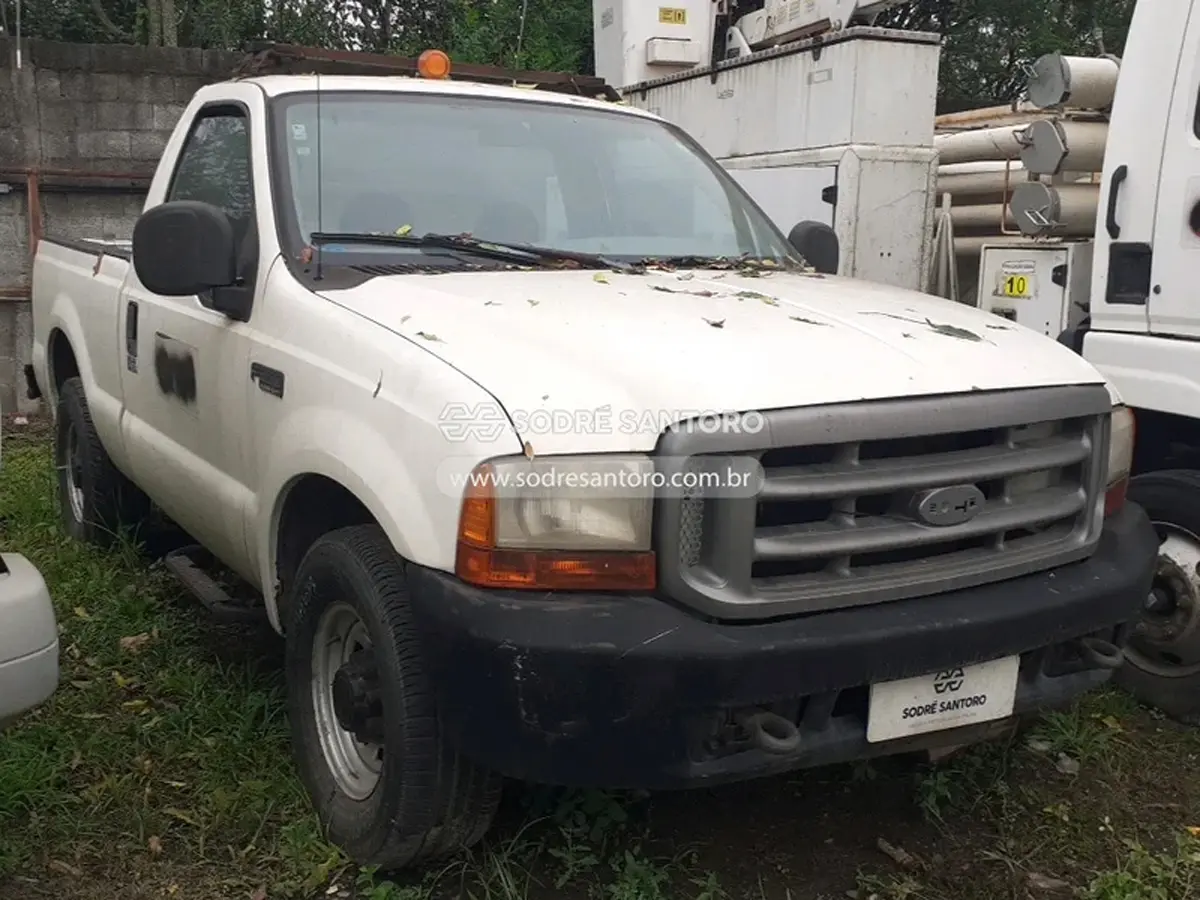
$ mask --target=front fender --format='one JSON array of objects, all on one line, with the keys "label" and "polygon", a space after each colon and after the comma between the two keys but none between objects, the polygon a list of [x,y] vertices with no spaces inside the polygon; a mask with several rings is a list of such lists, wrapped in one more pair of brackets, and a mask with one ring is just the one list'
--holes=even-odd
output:
[{"label": "front fender", "polygon": [[259,495],[265,501],[256,514],[251,539],[257,544],[252,549],[260,564],[263,592],[273,626],[281,628],[275,593],[278,535],[283,510],[291,489],[304,475],[315,474],[331,479],[355,496],[381,526],[399,555],[422,566],[453,572],[459,503],[435,483],[436,449],[445,445],[433,424],[409,419],[403,434],[384,431],[392,416],[363,417],[338,408],[305,406],[281,421],[261,457],[267,461]]}]

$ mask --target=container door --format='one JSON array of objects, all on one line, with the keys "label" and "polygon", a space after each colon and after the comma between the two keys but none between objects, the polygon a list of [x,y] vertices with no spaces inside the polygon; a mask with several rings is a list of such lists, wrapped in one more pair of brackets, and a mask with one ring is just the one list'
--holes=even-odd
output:
[{"label": "container door", "polygon": [[729,174],[743,187],[785,235],[798,223],[805,220],[817,221],[833,227],[836,201],[837,165],[830,164],[821,166],[786,166],[749,169],[728,169]]},{"label": "container door", "polygon": [[1194,7],[1188,22],[1183,54],[1178,67],[1165,142],[1154,230],[1153,255],[1150,272],[1150,330],[1154,333],[1200,338],[1200,292],[1196,284],[1196,273],[1200,271],[1200,13]]}]

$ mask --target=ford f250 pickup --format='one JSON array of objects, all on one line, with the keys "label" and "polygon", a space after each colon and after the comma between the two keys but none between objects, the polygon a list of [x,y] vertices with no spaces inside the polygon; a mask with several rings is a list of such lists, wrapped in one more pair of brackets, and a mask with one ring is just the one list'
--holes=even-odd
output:
[{"label": "ford f250 pickup", "polygon": [[[158,509],[255,591],[286,644],[288,702],[297,765],[327,832],[359,862],[393,869],[473,844],[490,826],[503,776],[553,784],[656,789],[711,784],[847,760],[968,744],[1010,727],[1018,715],[1062,704],[1109,679],[1149,588],[1158,542],[1146,515],[1124,495],[1134,436],[1132,417],[1093,367],[1060,344],[992,315],[917,293],[839,278],[830,232],[803,222],[786,238],[737,184],[683,132],[654,115],[608,102],[546,91],[419,77],[267,75],[207,86],[193,97],[168,143],[129,243],[42,239],[33,269],[33,386],[54,407],[64,527],[81,540],[101,541]],[[194,564],[186,576],[215,609],[222,591]]]}]

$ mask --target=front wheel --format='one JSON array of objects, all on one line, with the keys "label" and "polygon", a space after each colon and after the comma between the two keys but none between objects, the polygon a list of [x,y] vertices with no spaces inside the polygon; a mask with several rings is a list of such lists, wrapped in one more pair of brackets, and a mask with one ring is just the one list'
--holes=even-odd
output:
[{"label": "front wheel", "polygon": [[500,799],[502,778],[472,764],[447,745],[439,728],[431,685],[423,666],[409,606],[403,567],[385,535],[376,526],[353,526],[324,535],[307,552],[292,583],[286,606],[286,662],[288,705],[294,752],[302,778],[328,835],[358,863],[393,870],[449,854],[478,842],[489,828]]},{"label": "front wheel", "polygon": [[1125,650],[1125,665],[1116,671],[1116,681],[1144,703],[1160,709],[1175,719],[1192,724],[1200,724],[1200,471],[1174,470],[1148,473],[1132,480],[1128,499],[1144,507],[1161,540],[1156,572],[1141,619],[1131,635]]}]

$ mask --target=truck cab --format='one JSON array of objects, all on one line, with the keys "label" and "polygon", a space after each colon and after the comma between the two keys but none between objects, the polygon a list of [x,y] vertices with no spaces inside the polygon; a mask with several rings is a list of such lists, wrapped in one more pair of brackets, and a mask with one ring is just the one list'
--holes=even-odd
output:
[{"label": "truck cab", "polygon": [[1136,6],[1122,60],[1109,122],[1094,242],[1088,322],[1064,336],[1119,389],[1136,414],[1138,437],[1130,495],[1148,510],[1162,541],[1159,565],[1142,621],[1132,638],[1122,679],[1141,698],[1186,721],[1200,722],[1200,427],[1200,312],[1195,275],[1200,269],[1200,4],[1187,0],[1142,2]]}]

